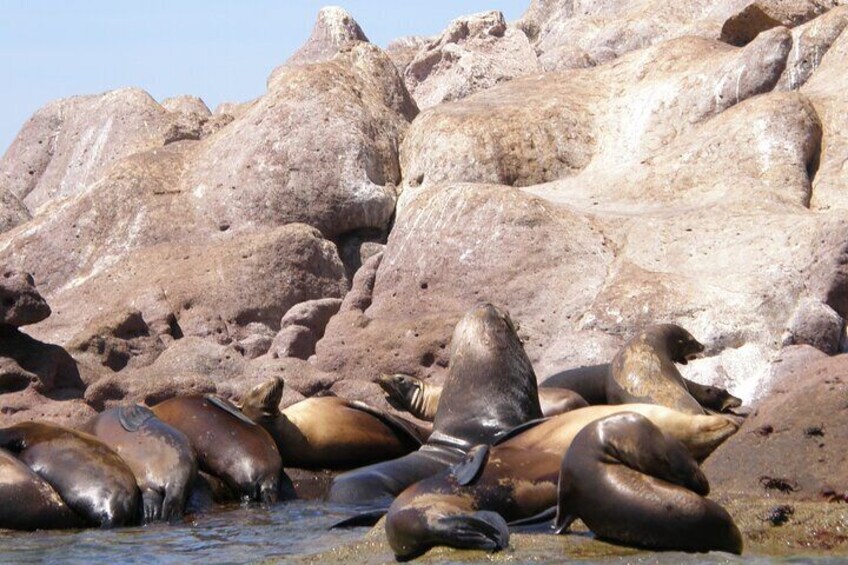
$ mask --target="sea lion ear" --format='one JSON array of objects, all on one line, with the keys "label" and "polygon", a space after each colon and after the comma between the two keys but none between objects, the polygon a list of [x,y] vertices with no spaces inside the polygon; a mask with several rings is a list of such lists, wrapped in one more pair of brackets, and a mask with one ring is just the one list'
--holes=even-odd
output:
[{"label": "sea lion ear", "polygon": [[284,388],[284,382],[282,378],[278,377],[275,377],[270,381],[261,386],[265,387],[263,394],[260,400],[260,404],[264,412],[273,414],[279,411],[279,406],[282,399]]},{"label": "sea lion ear", "polygon": [[484,444],[474,446],[470,449],[464,460],[459,462],[452,467],[450,472],[460,486],[466,486],[476,481],[482,472],[488,459],[491,446]]}]

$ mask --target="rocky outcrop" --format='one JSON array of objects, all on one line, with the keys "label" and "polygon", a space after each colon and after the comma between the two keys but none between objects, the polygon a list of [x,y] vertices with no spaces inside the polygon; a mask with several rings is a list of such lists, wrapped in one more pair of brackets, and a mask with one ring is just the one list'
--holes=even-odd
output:
[{"label": "rocky outcrop", "polygon": [[809,364],[774,389],[769,397],[759,404],[737,433],[721,446],[706,461],[704,467],[713,492],[743,493],[775,499],[802,500],[848,501],[848,463],[844,447],[848,438],[848,412],[846,408],[848,356],[841,355]]},{"label": "rocky outcrop", "polygon": [[51,313],[50,307],[35,287],[35,282],[32,276],[28,273],[6,270],[0,277],[0,326],[6,326],[19,327],[36,323],[46,319]]},{"label": "rocky outcrop", "polygon": [[343,300],[334,298],[306,301],[291,308],[283,317],[280,323],[281,330],[274,339],[271,349],[272,353],[275,357],[293,357],[306,360],[315,352],[315,345],[323,336],[328,322],[339,310]]},{"label": "rocky outcrop", "polygon": [[418,52],[405,68],[404,75],[405,82],[417,104],[422,109],[465,97],[476,92],[517,77],[541,72],[541,66],[526,36],[518,29],[508,25],[501,12],[491,11],[459,18],[451,22],[444,32]]},{"label": "rocky outcrop", "polygon": [[335,56],[343,46],[352,41],[368,41],[367,37],[352,15],[342,8],[334,6],[322,8],[319,12],[311,34],[304,45],[285,62],[289,65],[306,64],[328,60]]}]

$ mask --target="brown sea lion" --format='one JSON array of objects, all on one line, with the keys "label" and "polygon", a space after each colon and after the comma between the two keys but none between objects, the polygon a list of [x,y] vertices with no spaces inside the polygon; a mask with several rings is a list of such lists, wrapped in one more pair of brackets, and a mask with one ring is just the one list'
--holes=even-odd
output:
[{"label": "brown sea lion", "polygon": [[628,341],[612,360],[605,388],[608,404],[651,403],[660,404],[682,412],[701,415],[706,411],[690,393],[674,363],[685,364],[703,351],[704,346],[683,328],[672,324],[661,324],[648,327]]},{"label": "brown sea lion", "polygon": [[516,426],[541,417],[535,374],[508,315],[490,304],[481,304],[471,309],[458,323],[452,337],[449,374],[445,383],[443,398],[434,419],[433,431],[424,447],[401,458],[372,465],[342,474],[334,479],[329,494],[330,501],[342,503],[384,503],[398,494],[409,485],[443,470],[463,458],[468,449],[479,443],[491,443],[501,434]]},{"label": "brown sea lion", "polygon": [[[415,417],[425,421],[433,421],[443,390],[442,386],[426,382],[413,376],[398,373],[393,375],[384,374],[376,379],[377,384],[386,392],[387,400],[395,409],[407,411]],[[559,388],[540,388],[538,392],[540,405],[543,416],[548,417],[560,414],[578,408],[585,407],[589,405],[579,394],[571,390]]]},{"label": "brown sea lion", "polygon": [[420,448],[422,444],[422,433],[401,419],[382,412],[363,403],[330,396],[311,398],[296,403],[282,411],[279,407],[284,387],[282,379],[276,378],[255,387],[245,397],[240,408],[246,416],[263,426],[273,437],[280,452],[284,467],[315,469],[346,470],[403,456]]},{"label": "brown sea lion", "polygon": [[91,435],[52,424],[37,422],[24,422],[0,430],[0,445],[14,454],[54,488],[68,507],[83,518],[88,525],[107,527],[134,524],[138,518],[137,512],[140,494],[132,471],[112,449]]},{"label": "brown sea lion", "polygon": [[494,447],[476,446],[464,460],[450,469],[413,485],[399,495],[390,508],[386,520],[388,541],[400,560],[410,559],[437,545],[488,550],[502,549],[507,544],[506,523],[528,519],[555,508],[557,503],[557,486],[562,458],[580,431],[597,419],[625,412],[642,414],[670,436],[679,439],[693,455],[703,459],[738,429],[738,423],[726,417],[717,415],[689,415],[659,405],[635,404],[614,406],[596,406],[579,409],[550,419],[510,436]]},{"label": "brown sea lion", "polygon": [[84,426],[83,430],[95,436],[117,452],[134,473],[142,495],[144,521],[168,520],[182,516],[189,490],[197,472],[197,461],[189,440],[182,432],[158,419],[150,409],[139,405],[130,405],[107,410],[96,416]]},{"label": "brown sea lion", "polygon": [[[591,405],[597,405],[608,404],[606,388],[610,367],[609,363],[580,367],[563,371],[549,376],[540,385],[540,396],[547,388],[563,388],[574,391],[579,394]],[[742,405],[742,400],[732,395],[726,390],[716,386],[704,385],[682,378],[687,390],[703,408],[719,413],[727,413]]]},{"label": "brown sea lion", "polygon": [[281,494],[281,484],[288,488],[291,484],[289,478],[283,471],[279,452],[273,439],[265,429],[251,421],[229,402],[211,395],[172,398],[154,406],[152,410],[159,419],[183,432],[194,449],[200,469],[223,480],[237,498],[268,503],[275,502]]},{"label": "brown sea lion", "polygon": [[709,493],[708,481],[682,443],[664,433],[643,416],[635,413],[621,413],[592,422],[577,435],[562,462],[558,496],[557,531],[563,533],[575,519],[580,518],[597,536],[620,543],[655,549],[705,552],[715,550],[741,554],[743,545],[741,534],[730,516],[721,506],[703,497]]},{"label": "brown sea lion", "polygon": [[0,529],[30,530],[43,529],[76,528],[85,526],[85,521],[68,507],[53,488],[26,465],[4,449],[0,449]]}]

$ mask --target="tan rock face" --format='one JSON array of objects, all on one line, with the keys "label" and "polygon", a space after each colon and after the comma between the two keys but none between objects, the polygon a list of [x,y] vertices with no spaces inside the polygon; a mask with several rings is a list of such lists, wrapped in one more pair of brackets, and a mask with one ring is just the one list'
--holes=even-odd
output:
[{"label": "tan rock face", "polygon": [[541,72],[541,66],[526,36],[518,29],[507,25],[501,12],[492,11],[459,18],[451,22],[441,35],[422,48],[404,69],[404,80],[417,104],[422,109],[453,100],[457,100],[500,83],[517,77]]}]

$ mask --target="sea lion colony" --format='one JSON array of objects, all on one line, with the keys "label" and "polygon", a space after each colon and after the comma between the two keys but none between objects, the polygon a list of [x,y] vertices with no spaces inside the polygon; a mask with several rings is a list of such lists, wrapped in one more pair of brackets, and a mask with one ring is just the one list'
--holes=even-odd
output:
[{"label": "sea lion colony", "polygon": [[192,491],[211,493],[214,500],[239,499],[270,504],[296,495],[283,467],[340,470],[329,491],[328,500],[373,505],[374,512],[350,520],[357,525],[386,514],[387,538],[398,560],[411,559],[438,545],[494,551],[508,546],[510,523],[554,521],[559,534],[579,517],[600,539],[649,548],[742,553],[741,534],[725,510],[705,497],[710,489],[697,464],[738,429],[738,417],[721,415],[741,402],[725,391],[685,381],[675,367],[703,351],[703,346],[681,327],[667,324],[648,327],[625,344],[607,368],[561,373],[538,389],[536,376],[508,314],[488,303],[474,306],[457,324],[452,340],[449,373],[443,389],[406,375],[383,375],[377,379],[393,406],[432,422],[432,429],[359,403],[335,397],[309,398],[280,411],[283,381],[275,378],[247,392],[240,407],[211,395],[172,398],[150,408],[134,404],[101,412],[80,431],[40,422],[21,423],[0,430],[0,527],[24,530],[94,526],[109,527],[180,518]]}]

